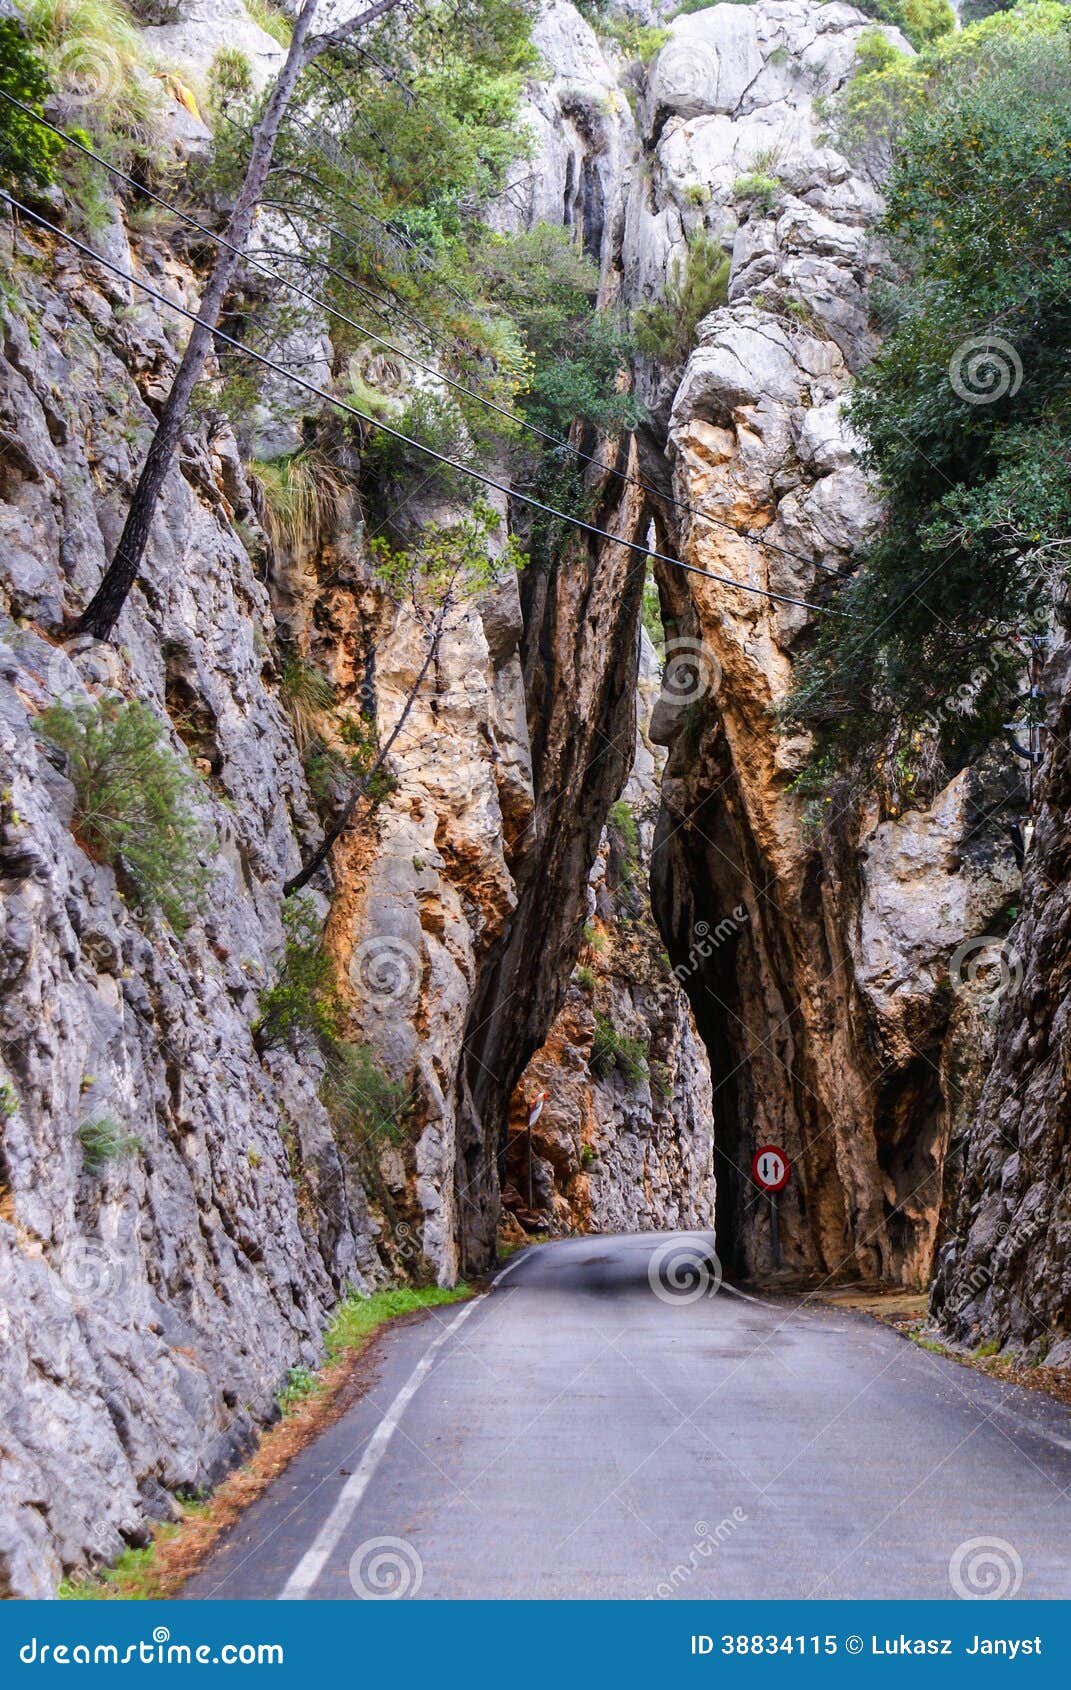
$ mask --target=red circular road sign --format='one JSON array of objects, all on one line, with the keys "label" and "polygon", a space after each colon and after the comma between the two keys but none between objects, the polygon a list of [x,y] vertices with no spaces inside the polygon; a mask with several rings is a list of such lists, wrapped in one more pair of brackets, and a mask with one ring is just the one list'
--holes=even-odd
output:
[{"label": "red circular road sign", "polygon": [[790,1166],[787,1156],[777,1145],[764,1145],[757,1150],[752,1160],[752,1173],[755,1180],[763,1189],[772,1192],[780,1191],[788,1182],[790,1175]]}]

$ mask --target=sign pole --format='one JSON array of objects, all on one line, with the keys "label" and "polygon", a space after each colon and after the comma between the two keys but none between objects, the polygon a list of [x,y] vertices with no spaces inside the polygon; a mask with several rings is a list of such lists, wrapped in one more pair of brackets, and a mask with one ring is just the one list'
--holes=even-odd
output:
[{"label": "sign pole", "polygon": [[533,1143],[531,1118],[529,1118],[527,1129],[527,1205],[529,1214],[533,1214]]},{"label": "sign pole", "polygon": [[752,1161],[752,1176],[758,1186],[768,1194],[769,1200],[772,1263],[775,1271],[781,1268],[781,1245],[779,1229],[779,1208],[778,1195],[788,1183],[791,1171],[789,1160],[784,1151],[777,1145],[764,1144],[756,1151]]}]

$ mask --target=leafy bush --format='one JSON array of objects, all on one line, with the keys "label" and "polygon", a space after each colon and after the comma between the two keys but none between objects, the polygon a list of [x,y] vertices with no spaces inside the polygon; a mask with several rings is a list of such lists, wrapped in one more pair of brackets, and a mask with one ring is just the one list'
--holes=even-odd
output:
[{"label": "leafy bush", "polygon": [[688,237],[683,262],[676,260],[661,301],[637,309],[632,319],[637,348],[645,354],[674,364],[683,362],[692,348],[696,328],[701,319],[727,302],[731,260],[704,230],[698,229]]},{"label": "leafy bush", "polygon": [[579,966],[575,971],[573,978],[578,989],[590,995],[596,988],[596,977],[594,971],[588,966]]},{"label": "leafy bush", "polygon": [[733,186],[733,191],[736,196],[757,206],[764,214],[768,214],[776,207],[783,191],[783,185],[779,177],[763,170],[756,169],[737,178]]},{"label": "leafy bush", "polygon": [[288,1413],[297,1403],[322,1390],[322,1382],[315,1371],[300,1365],[293,1365],[287,1371],[286,1383],[277,1394],[276,1400],[280,1411],[284,1414]]},{"label": "leafy bush", "polygon": [[637,17],[627,14],[617,16],[609,15],[601,19],[596,26],[599,34],[614,43],[630,61],[644,63],[650,60],[670,38],[670,30],[656,25],[645,25]]},{"label": "leafy bush", "polygon": [[253,1030],[260,1051],[297,1046],[299,1040],[308,1039],[319,1049],[331,1051],[337,1039],[341,1010],[331,959],[325,950],[313,900],[308,897],[294,897],[283,908],[284,943],[275,983],[261,992],[259,999],[259,1016]]},{"label": "leafy bush", "polygon": [[298,1052],[302,1043],[311,1044],[325,1062],[319,1095],[336,1128],[344,1131],[361,1144],[373,1144],[382,1138],[398,1144],[403,1136],[399,1119],[409,1099],[408,1087],[389,1078],[370,1047],[345,1041],[341,1036],[343,1004],[336,986],[332,961],[324,946],[313,899],[297,897],[283,908],[284,944],[275,984],[261,993],[254,1035],[260,1051],[286,1047]]},{"label": "leafy bush", "polygon": [[111,1161],[124,1159],[141,1152],[142,1146],[138,1137],[125,1131],[111,1115],[103,1114],[83,1121],[78,1130],[77,1136],[82,1147],[84,1164],[89,1172],[99,1172]]},{"label": "leafy bush", "polygon": [[639,859],[639,840],[637,824],[630,806],[626,800],[620,799],[612,806],[608,815],[607,824],[621,882],[630,887],[634,881]]},{"label": "leafy bush", "polygon": [[637,426],[646,413],[634,395],[622,388],[620,379],[634,346],[631,337],[605,312],[592,312],[581,322],[573,326],[568,341],[534,370],[527,392],[520,397],[523,410],[536,425],[562,438],[577,420],[611,434]]},{"label": "leafy bush", "polygon": [[856,620],[828,618],[799,669],[787,719],[817,732],[814,767],[834,780],[847,772],[912,798],[948,777],[1022,712],[1026,640],[1044,627],[1071,560],[1071,450],[1067,374],[1071,361],[1071,255],[1067,242],[1067,183],[1071,144],[1071,67],[1064,40],[1065,7],[1043,5],[995,16],[949,38],[917,72],[923,101],[898,138],[883,233],[901,258],[901,278],[894,325],[877,359],[861,375],[851,416],[888,498],[888,520],[837,604]]},{"label": "leafy bush", "polygon": [[[0,183],[18,190],[25,182],[44,187],[54,179],[56,158],[62,149],[61,140],[5,101],[0,101]],[[0,91],[40,112],[51,90],[51,84],[42,59],[31,47],[17,21],[10,18],[0,18]]]},{"label": "leafy bush", "polygon": [[599,268],[582,250],[570,230],[543,224],[519,235],[487,237],[480,257],[489,298],[510,314],[524,342],[525,354],[519,369],[518,405],[527,418],[538,426],[561,437],[578,420],[610,432],[634,426],[643,416],[642,408],[631,394],[620,390],[620,376],[632,351],[631,340],[609,313],[595,311]]},{"label": "leafy bush", "polygon": [[916,49],[920,49],[955,30],[955,13],[948,0],[852,0],[859,10],[881,22],[896,26]]},{"label": "leafy bush", "polygon": [[643,626],[656,650],[662,649],[665,639],[665,632],[662,620],[660,595],[657,584],[651,576],[645,578],[641,608],[641,618]]},{"label": "leafy bush", "polygon": [[107,698],[97,703],[50,707],[37,718],[36,731],[65,754],[68,775],[75,789],[74,821],[78,838],[88,851],[127,876],[146,911],[158,910],[180,936],[213,875],[200,861],[212,842],[192,808],[199,781],[163,740],[161,724],[144,703]]},{"label": "leafy bush", "polygon": [[589,1063],[591,1069],[599,1078],[607,1078],[616,1070],[630,1086],[639,1086],[647,1075],[647,1048],[643,1040],[619,1034],[607,1016],[596,1014],[596,1023]]}]

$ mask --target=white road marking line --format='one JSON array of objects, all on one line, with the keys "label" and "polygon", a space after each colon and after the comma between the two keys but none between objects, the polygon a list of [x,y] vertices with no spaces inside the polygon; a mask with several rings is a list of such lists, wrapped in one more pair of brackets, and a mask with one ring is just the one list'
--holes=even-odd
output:
[{"label": "white road marking line", "polygon": [[724,1281],[720,1288],[731,1295],[764,1308],[773,1309],[775,1305],[765,1300],[744,1292]]},{"label": "white road marking line", "polygon": [[[280,1593],[278,1600],[303,1600],[307,1598],[348,1526],[387,1450],[406,1408],[431,1368],[437,1351],[484,1300],[486,1292],[464,1304],[452,1321],[440,1331],[397,1393],[373,1434],[358,1467],[344,1485],[334,1506],[309,1548],[298,1563]],[[520,1253],[493,1278],[490,1289],[499,1283],[521,1261]]]}]

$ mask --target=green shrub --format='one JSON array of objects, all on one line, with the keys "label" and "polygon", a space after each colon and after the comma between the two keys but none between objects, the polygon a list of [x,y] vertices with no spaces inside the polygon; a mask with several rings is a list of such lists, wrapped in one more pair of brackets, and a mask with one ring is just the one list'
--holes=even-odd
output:
[{"label": "green shrub", "polygon": [[583,1169],[587,1169],[593,1164],[596,1159],[596,1152],[593,1146],[589,1143],[584,1143],[581,1148],[580,1155],[580,1164]]},{"label": "green shrub", "polygon": [[[25,183],[46,187],[55,177],[55,159],[62,149],[62,141],[4,100],[0,102],[0,184],[18,189]],[[10,18],[0,18],[0,91],[40,112],[51,91],[51,83],[42,60],[29,44],[18,22]]]},{"label": "green shrub", "polygon": [[768,214],[776,207],[783,191],[783,185],[779,177],[764,170],[756,169],[737,178],[733,186],[734,195],[758,207],[764,214]]},{"label": "green shrub", "polygon": [[630,1086],[639,1086],[647,1075],[647,1049],[643,1040],[619,1034],[606,1015],[597,1014],[589,1066],[598,1077],[607,1078],[616,1070]]},{"label": "green shrub", "polygon": [[315,1371],[300,1365],[293,1365],[287,1371],[286,1385],[277,1393],[276,1400],[280,1411],[284,1414],[288,1413],[297,1403],[322,1390],[322,1382]]},{"label": "green shrub", "polygon": [[660,595],[657,584],[649,575],[645,580],[641,608],[641,618],[643,626],[656,650],[661,650],[665,640],[665,632],[662,620]]},{"label": "green shrub", "polygon": [[727,302],[731,260],[705,230],[698,229],[688,237],[683,262],[676,259],[662,301],[637,309],[632,318],[636,344],[641,352],[669,363],[682,363],[692,348],[696,328],[701,319]]},{"label": "green shrub", "polygon": [[78,1129],[77,1136],[82,1147],[84,1164],[89,1172],[98,1172],[111,1161],[120,1160],[140,1153],[143,1147],[138,1137],[129,1133],[110,1115],[104,1114],[84,1120]]},{"label": "green shrub", "polygon": [[65,754],[68,775],[75,789],[74,822],[77,836],[88,851],[127,876],[146,912],[158,911],[180,936],[213,875],[199,860],[212,843],[192,807],[198,779],[162,739],[161,723],[143,703],[110,698],[71,707],[54,705],[37,717],[36,731]]},{"label": "green shrub", "polygon": [[383,1139],[398,1145],[404,1136],[400,1119],[410,1098],[409,1087],[388,1078],[373,1050],[364,1045],[337,1043],[328,1055],[320,1096],[336,1127],[353,1135],[357,1140],[373,1144]]},{"label": "green shrub", "polygon": [[284,943],[275,983],[261,992],[259,999],[259,1016],[252,1032],[261,1051],[284,1047],[295,1048],[301,1039],[310,1040],[319,1050],[331,1050],[337,1039],[341,1010],[331,959],[324,948],[314,902],[310,897],[296,897],[286,902],[283,912]]},{"label": "green shrub", "polygon": [[630,806],[626,800],[620,799],[610,808],[607,824],[619,866],[621,879],[625,885],[631,885],[634,879],[639,859],[639,840],[637,824]]},{"label": "green shrub", "polygon": [[590,967],[581,966],[576,969],[573,977],[578,989],[590,995],[595,990],[597,982],[595,973]]},{"label": "green shrub", "polygon": [[669,29],[655,25],[645,25],[637,18],[627,13],[623,15],[610,15],[602,17],[595,26],[599,35],[615,44],[629,61],[647,63],[671,38]]},{"label": "green shrub", "polygon": [[1066,44],[1066,7],[1041,5],[998,14],[946,38],[910,64],[918,99],[895,134],[882,237],[900,259],[896,306],[880,352],[858,379],[850,416],[865,443],[866,464],[885,492],[887,516],[837,598],[842,616],[824,618],[798,665],[784,720],[814,733],[813,773],[877,792],[886,814],[922,802],[1030,710],[1023,679],[1027,637],[1044,633],[1071,563],[1071,496],[1067,374],[1071,352],[1071,265],[1067,237],[1067,161],[1071,153],[1071,67]]}]

